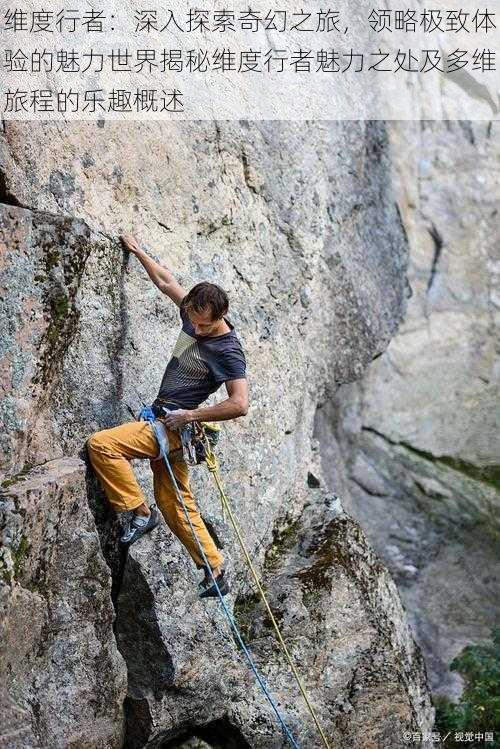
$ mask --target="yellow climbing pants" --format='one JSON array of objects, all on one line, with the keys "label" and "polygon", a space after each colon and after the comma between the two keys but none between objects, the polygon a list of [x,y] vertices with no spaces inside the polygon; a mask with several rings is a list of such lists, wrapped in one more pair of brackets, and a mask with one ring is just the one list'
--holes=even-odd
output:
[{"label": "yellow climbing pants", "polygon": [[[142,459],[149,458],[153,473],[154,495],[156,503],[169,527],[185,547],[197,566],[201,567],[204,562],[182,506],[176,495],[175,490],[163,460],[158,458],[159,447],[151,425],[146,421],[133,421],[94,433],[86,442],[91,463],[98,476],[108,500],[117,512],[129,511],[147,502],[134,474],[130,461],[137,458]],[[171,465],[191,522],[210,565],[214,569],[222,565],[224,558],[217,548],[196,506],[195,499],[190,488],[188,467],[184,460],[175,460]],[[167,428],[170,451],[181,447],[180,434]]]}]

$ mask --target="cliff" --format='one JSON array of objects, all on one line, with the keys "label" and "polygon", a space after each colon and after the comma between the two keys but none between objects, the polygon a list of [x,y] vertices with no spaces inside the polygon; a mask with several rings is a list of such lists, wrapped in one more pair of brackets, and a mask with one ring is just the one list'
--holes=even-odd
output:
[{"label": "cliff", "polygon": [[488,639],[500,615],[498,591],[500,485],[498,459],[500,452],[498,421],[499,381],[498,325],[499,321],[498,275],[500,268],[498,213],[498,167],[500,155],[500,131],[496,122],[391,123],[389,131],[395,189],[409,243],[408,277],[413,291],[403,323],[387,349],[358,382],[342,385],[317,416],[317,434],[324,448],[324,471],[343,498],[347,510],[359,520],[396,581],[426,661],[433,691],[457,698],[463,685],[458,673],[449,671],[450,662],[466,645]]},{"label": "cliff", "polygon": [[[313,428],[316,409],[344,384],[357,380],[388,345],[404,315],[409,289],[406,278],[407,242],[393,193],[387,135],[383,124],[258,122],[137,124],[6,125],[0,141],[2,169],[0,243],[2,417],[2,630],[4,635],[2,721],[5,746],[174,746],[196,734],[212,745],[222,735],[237,746],[278,747],[287,745],[272,713],[232,637],[219,603],[197,601],[195,566],[164,523],[121,558],[116,549],[117,524],[85,462],[84,442],[92,432],[131,418],[126,404],[135,409],[154,397],[178,328],[177,309],[154,287],[136,261],[123,255],[116,235],[131,231],[189,286],[205,278],[226,287],[231,300],[231,318],[246,346],[252,404],[247,418],[225,425],[220,447],[223,477],[245,538],[312,701],[333,746],[404,747],[403,731],[429,730],[433,722],[424,665],[413,640],[396,587],[356,521],[345,513],[340,498],[324,484]],[[319,738],[255,593],[230,526],[222,519],[216,492],[201,468],[193,476],[202,513],[230,562],[232,594],[227,598],[257,662],[301,746],[320,746]],[[150,492],[149,469],[137,462],[137,473]]]}]

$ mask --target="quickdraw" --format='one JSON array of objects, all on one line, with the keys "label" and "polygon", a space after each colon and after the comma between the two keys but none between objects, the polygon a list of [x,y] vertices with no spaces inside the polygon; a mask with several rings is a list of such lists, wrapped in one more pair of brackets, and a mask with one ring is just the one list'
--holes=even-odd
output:
[{"label": "quickdraw", "polygon": [[220,436],[220,426],[214,422],[192,422],[187,425],[181,431],[182,448],[186,462],[190,465],[197,465],[206,461],[209,453],[216,445]]}]

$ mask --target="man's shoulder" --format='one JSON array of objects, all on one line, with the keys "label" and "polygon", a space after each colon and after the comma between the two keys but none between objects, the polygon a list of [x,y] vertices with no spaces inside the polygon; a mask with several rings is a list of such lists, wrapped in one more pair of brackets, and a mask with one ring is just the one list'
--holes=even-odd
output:
[{"label": "man's shoulder", "polygon": [[224,339],[224,345],[219,348],[219,361],[224,362],[223,366],[236,366],[243,374],[246,366],[246,358],[244,349],[240,340],[234,331],[232,331],[231,335]]},{"label": "man's shoulder", "polygon": [[231,349],[239,349],[243,350],[242,342],[235,328],[233,327],[228,334],[219,340],[224,344],[224,348]]}]

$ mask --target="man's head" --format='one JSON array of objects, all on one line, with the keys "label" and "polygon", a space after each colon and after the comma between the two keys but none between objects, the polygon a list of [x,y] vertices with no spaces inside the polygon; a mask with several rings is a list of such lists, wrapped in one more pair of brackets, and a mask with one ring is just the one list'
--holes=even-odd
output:
[{"label": "man's head", "polygon": [[181,306],[187,313],[190,320],[194,327],[196,335],[204,336],[211,335],[216,331],[219,326],[222,319],[228,310],[229,302],[226,292],[217,285],[207,282],[201,282],[193,287],[182,300]]}]

